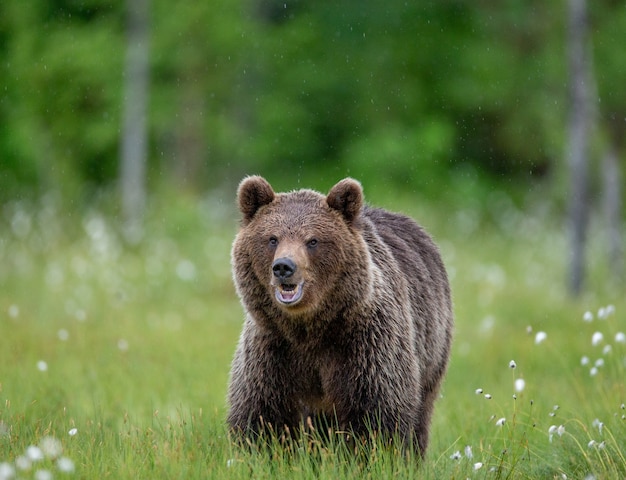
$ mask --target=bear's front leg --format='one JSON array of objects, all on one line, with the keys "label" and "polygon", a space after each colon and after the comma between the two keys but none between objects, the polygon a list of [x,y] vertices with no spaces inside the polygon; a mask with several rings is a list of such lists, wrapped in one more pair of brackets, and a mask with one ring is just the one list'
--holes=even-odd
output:
[{"label": "bear's front leg", "polygon": [[410,356],[410,352],[388,350],[382,345],[376,345],[369,351],[366,343],[347,350],[351,354],[338,356],[329,363],[329,368],[323,376],[323,386],[325,393],[334,406],[336,419],[340,429],[354,434],[364,441],[379,438],[386,442],[398,439],[406,446],[412,445],[415,450],[419,450],[416,428],[419,424],[419,418],[421,407],[419,379],[419,370],[416,363]]},{"label": "bear's front leg", "polygon": [[288,429],[292,429],[298,424],[299,416],[293,393],[293,375],[289,375],[289,351],[284,341],[268,332],[262,332],[253,324],[246,322],[232,365],[228,397],[230,408],[227,421],[232,431],[236,433],[251,434],[255,437],[263,433],[273,432],[281,436]]}]

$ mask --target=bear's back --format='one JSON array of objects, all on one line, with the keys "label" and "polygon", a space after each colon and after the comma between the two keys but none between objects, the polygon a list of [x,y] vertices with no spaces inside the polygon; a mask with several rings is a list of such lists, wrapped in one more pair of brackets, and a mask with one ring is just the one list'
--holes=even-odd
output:
[{"label": "bear's back", "polygon": [[[427,371],[426,378],[438,378],[443,374],[450,348],[453,326],[453,316],[449,282],[439,250],[428,233],[412,219],[404,215],[391,212],[383,209],[365,206],[362,214],[365,221],[364,230],[371,229],[371,234],[377,237],[389,250],[396,265],[379,265],[379,268],[389,268],[401,273],[407,282],[413,320],[416,336],[416,346],[418,355]],[[373,261],[377,263],[375,248],[370,250]]]}]

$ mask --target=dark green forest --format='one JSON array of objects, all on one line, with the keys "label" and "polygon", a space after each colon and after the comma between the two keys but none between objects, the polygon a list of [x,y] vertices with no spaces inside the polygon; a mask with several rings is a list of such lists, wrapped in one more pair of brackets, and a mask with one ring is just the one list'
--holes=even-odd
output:
[{"label": "dark green forest", "polygon": [[[369,0],[364,2],[245,0],[181,1],[151,0],[149,6],[148,184],[152,190],[165,183],[196,192],[235,183],[248,172],[268,175],[279,188],[292,188],[298,183],[325,187],[346,174],[370,181],[372,189],[409,191],[437,200],[454,200],[492,188],[532,193],[532,185],[543,184],[557,200],[564,190],[568,96],[566,1],[429,1]],[[98,192],[117,188],[122,115],[127,2],[120,0],[6,0],[0,6],[0,200],[41,196],[51,190],[80,205]],[[626,29],[626,7],[620,1],[600,0],[589,4],[589,47],[593,58],[594,159],[610,146],[623,159],[626,107],[624,33]]]}]

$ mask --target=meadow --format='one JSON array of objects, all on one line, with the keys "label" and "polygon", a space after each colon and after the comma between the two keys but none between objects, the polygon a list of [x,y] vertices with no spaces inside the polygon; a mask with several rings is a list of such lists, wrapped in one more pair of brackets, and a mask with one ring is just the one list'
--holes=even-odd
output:
[{"label": "meadow", "polygon": [[125,246],[110,207],[67,215],[53,197],[45,197],[40,204],[10,203],[0,213],[0,480],[15,478],[44,480],[54,478],[462,478],[626,478],[626,301],[621,289],[608,280],[599,228],[592,237],[587,294],[574,301],[565,291],[566,240],[559,216],[540,206],[521,212],[504,196],[494,196],[487,210],[432,207],[401,198],[375,203],[410,214],[429,230],[440,245],[452,282],[456,320],[456,335],[448,374],[433,420],[430,451],[421,466],[414,457],[380,446],[364,455],[353,455],[340,445],[306,438],[289,448],[276,447],[267,452],[250,451],[231,444],[225,425],[227,375],[244,316],[230,277],[230,246],[238,224],[233,191],[201,199],[180,196],[153,202],[140,245]]}]

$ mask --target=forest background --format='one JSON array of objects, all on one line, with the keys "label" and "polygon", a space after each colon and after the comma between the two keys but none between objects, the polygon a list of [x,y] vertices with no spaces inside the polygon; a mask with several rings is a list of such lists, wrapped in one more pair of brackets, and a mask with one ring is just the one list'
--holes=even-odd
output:
[{"label": "forest background", "polygon": [[[148,174],[150,185],[173,181],[198,193],[236,183],[244,173],[266,172],[280,188],[302,183],[325,188],[346,172],[384,191],[397,189],[435,200],[479,201],[495,188],[519,194],[533,193],[538,184],[547,183],[552,187],[541,193],[563,200],[568,106],[567,7],[565,1],[439,2],[370,1],[366,2],[240,1],[183,2],[173,7],[170,2],[154,0],[148,5],[149,41]],[[5,200],[59,191],[67,201],[82,204],[118,182],[127,38],[126,5],[122,0],[48,1],[3,1],[0,11],[0,199]],[[623,87],[626,57],[620,47],[626,30],[626,11],[620,1],[593,1],[589,15],[594,77],[593,105],[602,141],[595,152],[611,144],[622,158],[626,92]]]}]

